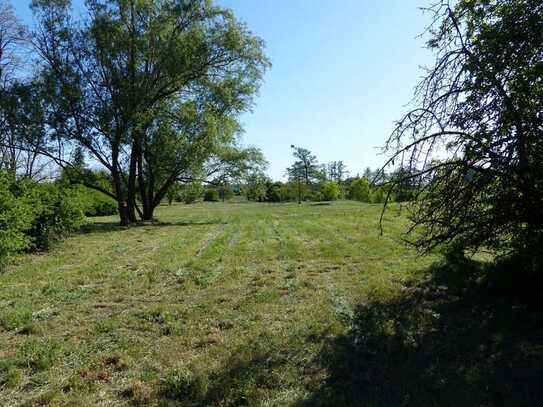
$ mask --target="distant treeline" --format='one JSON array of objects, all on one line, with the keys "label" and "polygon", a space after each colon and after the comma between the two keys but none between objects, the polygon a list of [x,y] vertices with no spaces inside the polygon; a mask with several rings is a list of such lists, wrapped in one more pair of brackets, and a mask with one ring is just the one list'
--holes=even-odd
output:
[{"label": "distant treeline", "polygon": [[[241,196],[250,201],[277,203],[283,202],[324,201],[334,201],[340,199],[345,199],[371,203],[398,202],[410,201],[415,199],[419,179],[406,177],[406,169],[401,168],[389,174],[377,169],[373,170],[368,167],[362,175],[350,176],[346,166],[342,161],[333,161],[326,164],[318,164],[316,156],[306,149],[292,146],[294,156],[296,160],[292,166],[287,169],[288,180],[284,182],[271,180],[262,170],[248,172],[242,177],[234,180],[225,178],[218,183],[178,183],[169,192],[167,198],[170,204],[175,201],[189,204],[201,199],[211,202],[228,200],[235,196]],[[401,183],[394,181],[400,178],[405,180]]]}]

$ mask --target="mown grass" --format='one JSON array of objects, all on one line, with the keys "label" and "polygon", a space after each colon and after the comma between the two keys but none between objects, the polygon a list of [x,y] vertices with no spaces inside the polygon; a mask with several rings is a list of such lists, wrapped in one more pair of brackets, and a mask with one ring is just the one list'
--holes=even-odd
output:
[{"label": "mown grass", "polygon": [[[393,381],[386,355],[401,349],[375,347],[380,353],[363,369],[351,359],[367,360],[368,355],[350,347],[361,342],[358,336],[367,327],[380,327],[371,333],[377,344],[391,316],[384,312],[383,324],[366,321],[362,304],[392,303],[407,291],[410,284],[421,279],[438,257],[419,257],[400,241],[407,221],[392,210],[385,219],[385,235],[379,236],[378,220],[381,207],[350,202],[338,202],[331,205],[319,205],[226,203],[162,206],[158,212],[160,223],[123,228],[116,225],[116,218],[98,218],[83,233],[70,238],[47,253],[22,257],[0,276],[0,405],[320,405],[385,405],[391,400],[398,406],[406,392]],[[384,365],[386,380],[360,391],[376,370],[375,363]],[[396,392],[390,400],[382,395],[385,381]]]}]

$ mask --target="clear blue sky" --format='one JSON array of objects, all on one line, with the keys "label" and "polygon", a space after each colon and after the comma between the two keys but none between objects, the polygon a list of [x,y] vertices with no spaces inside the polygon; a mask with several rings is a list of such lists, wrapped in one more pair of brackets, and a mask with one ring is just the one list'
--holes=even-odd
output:
[{"label": "clear blue sky", "polygon": [[[424,39],[418,37],[430,20],[419,8],[428,5],[428,0],[218,0],[219,4],[232,8],[239,19],[247,23],[252,32],[263,38],[267,45],[267,54],[274,65],[268,73],[253,112],[243,116],[245,131],[243,138],[245,144],[260,147],[270,163],[268,174],[275,179],[281,179],[292,161],[290,144],[306,147],[316,154],[320,162],[343,160],[352,174],[361,173],[366,166],[378,167],[384,160],[378,149],[392,130],[394,121],[400,118],[422,74],[419,66],[431,64],[432,57],[424,47]],[[31,24],[31,17],[25,0],[12,1],[22,19]],[[76,6],[83,1],[75,0]]]}]

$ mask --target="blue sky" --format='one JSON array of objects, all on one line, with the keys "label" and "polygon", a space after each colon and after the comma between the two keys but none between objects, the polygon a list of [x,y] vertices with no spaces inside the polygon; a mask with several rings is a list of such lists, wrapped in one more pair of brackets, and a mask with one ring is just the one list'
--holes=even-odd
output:
[{"label": "blue sky", "polygon": [[[420,67],[431,63],[432,57],[424,47],[424,39],[419,37],[429,21],[429,16],[422,13],[420,7],[428,5],[428,0],[218,0],[219,4],[232,8],[240,20],[245,21],[253,33],[264,39],[273,67],[268,73],[252,113],[245,114],[242,118],[245,129],[243,143],[261,148],[270,164],[268,172],[273,179],[281,179],[292,161],[290,144],[306,147],[316,154],[320,162],[343,160],[352,174],[361,173],[366,166],[378,167],[385,158],[378,152],[393,127],[393,122],[401,117],[422,74]],[[12,1],[19,14],[27,23],[32,23],[26,0],[16,0]]]}]

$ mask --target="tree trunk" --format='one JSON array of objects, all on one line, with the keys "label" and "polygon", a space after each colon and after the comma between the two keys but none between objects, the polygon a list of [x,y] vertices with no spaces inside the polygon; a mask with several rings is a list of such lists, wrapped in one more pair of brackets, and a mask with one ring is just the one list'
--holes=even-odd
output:
[{"label": "tree trunk", "polygon": [[136,179],[137,161],[137,157],[139,149],[138,147],[137,135],[134,135],[134,141],[130,157],[129,170],[128,182],[127,189],[127,209],[129,218],[131,222],[137,222],[136,213]]},{"label": "tree trunk", "polygon": [[123,184],[119,170],[118,163],[118,151],[116,148],[112,148],[112,166],[111,173],[113,181],[113,186],[117,200],[120,222],[121,226],[129,226],[132,222],[132,218],[129,213],[129,209],[127,201],[127,196],[124,189]]},{"label": "tree trunk", "polygon": [[154,209],[151,202],[152,190],[151,179],[146,180],[149,185],[146,185],[145,178],[143,171],[143,156],[140,149],[137,159],[138,173],[138,181],[142,204],[142,208],[141,219],[144,221],[149,221],[153,219]]}]

